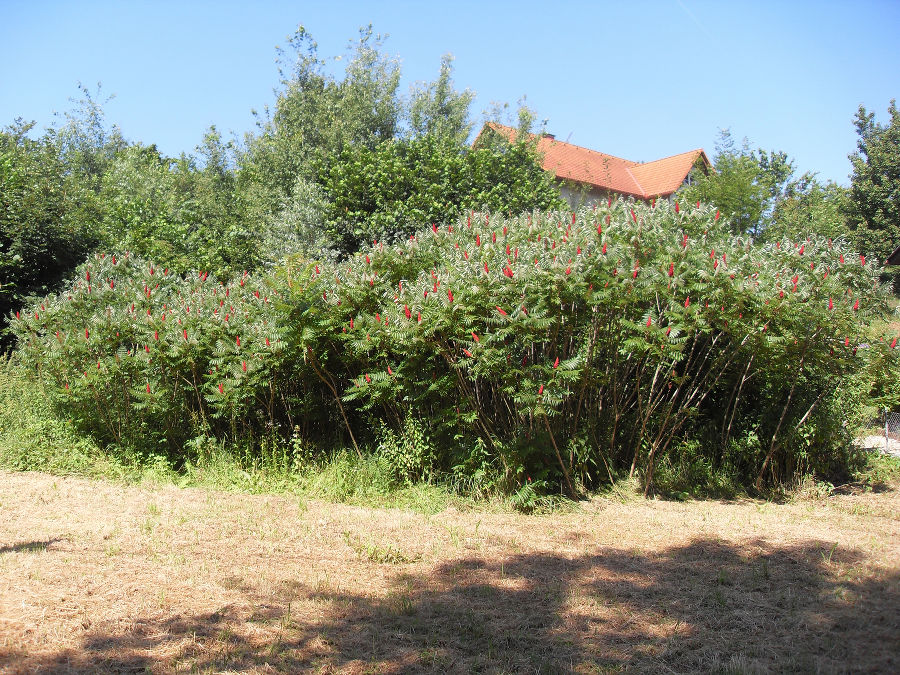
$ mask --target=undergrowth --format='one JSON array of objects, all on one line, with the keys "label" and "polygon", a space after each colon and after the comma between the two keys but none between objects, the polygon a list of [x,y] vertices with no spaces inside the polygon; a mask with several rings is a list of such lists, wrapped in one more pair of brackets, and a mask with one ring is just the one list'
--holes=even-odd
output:
[{"label": "undergrowth", "polygon": [[[287,444],[273,440],[255,449],[232,447],[211,437],[198,437],[185,444],[184,462],[178,467],[162,454],[130,452],[116,447],[101,448],[58,414],[44,394],[41,382],[27,375],[9,358],[0,359],[0,468],[105,479],[133,483],[148,482],[249,493],[287,493],[313,499],[371,507],[402,508],[430,514],[449,508],[513,509],[525,513],[550,513],[571,508],[575,503],[560,494],[549,494],[545,482],[527,477],[519,485],[509,486],[486,462],[477,473],[482,477],[478,489],[473,489],[471,478],[458,473],[441,475],[430,469],[427,459],[434,452],[415,426],[409,426],[405,437],[383,429],[377,444],[361,453],[346,451],[323,453],[309,447],[297,435]],[[666,499],[731,499],[745,494],[727,457],[716,467],[690,442],[676,449],[657,469],[656,496]],[[849,479],[863,488],[877,489],[900,480],[900,458],[866,452],[859,457]],[[612,474],[611,482],[589,494],[624,502],[640,498],[640,480]],[[795,496],[830,495],[835,486],[809,475],[792,491]]]}]

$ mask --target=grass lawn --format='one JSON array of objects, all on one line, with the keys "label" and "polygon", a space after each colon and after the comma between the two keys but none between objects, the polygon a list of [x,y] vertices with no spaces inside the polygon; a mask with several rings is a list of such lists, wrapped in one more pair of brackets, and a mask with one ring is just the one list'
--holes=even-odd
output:
[{"label": "grass lawn", "polygon": [[849,488],[827,496],[800,497],[784,503],[643,500],[623,491],[545,516],[455,505],[435,514],[327,503],[283,495],[250,495],[146,483],[136,485],[34,473],[0,472],[0,672],[318,672],[327,673],[494,672],[770,672],[898,672],[900,655],[900,483],[888,483],[865,491]]}]

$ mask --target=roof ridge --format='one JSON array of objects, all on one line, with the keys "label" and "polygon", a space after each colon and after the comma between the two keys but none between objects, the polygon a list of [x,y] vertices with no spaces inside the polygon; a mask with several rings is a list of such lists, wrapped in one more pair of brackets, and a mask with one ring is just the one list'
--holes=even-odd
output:
[{"label": "roof ridge", "polygon": [[625,167],[625,169],[628,173],[628,174],[632,179],[640,191],[640,196],[645,199],[648,197],[645,189],[631,171],[631,167]]}]

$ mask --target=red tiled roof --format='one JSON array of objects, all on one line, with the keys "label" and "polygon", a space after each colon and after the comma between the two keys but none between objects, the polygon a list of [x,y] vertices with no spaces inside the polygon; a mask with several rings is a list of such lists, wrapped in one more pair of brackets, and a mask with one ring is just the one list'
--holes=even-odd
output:
[{"label": "red tiled roof", "polygon": [[[699,156],[709,166],[710,162],[701,148],[651,162],[639,163],[602,153],[579,146],[559,141],[550,136],[537,136],[537,150],[542,156],[542,165],[545,170],[553,172],[557,178],[590,185],[601,189],[629,195],[645,199],[668,196],[679,188]],[[490,121],[486,126],[511,141],[515,140],[516,130]]]}]

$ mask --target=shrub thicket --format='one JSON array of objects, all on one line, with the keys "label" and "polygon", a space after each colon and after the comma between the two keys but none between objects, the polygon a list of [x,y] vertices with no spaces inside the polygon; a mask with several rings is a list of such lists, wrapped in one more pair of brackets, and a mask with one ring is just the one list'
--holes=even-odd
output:
[{"label": "shrub thicket", "polygon": [[266,283],[248,276],[226,287],[197,274],[184,280],[129,257],[99,257],[81,269],[73,287],[14,322],[23,358],[39,376],[55,381],[56,402],[96,436],[123,444],[162,444],[177,457],[188,439],[205,434],[248,445],[270,436],[305,436],[316,447],[379,442],[404,479],[453,473],[476,490],[547,486],[573,493],[625,473],[637,474],[649,489],[657,466],[683,478],[683,460],[705,475],[718,471],[741,484],[781,481],[800,472],[828,471],[846,463],[851,420],[869,394],[866,382],[886,382],[898,369],[897,342],[868,335],[867,323],[887,310],[876,267],[835,242],[817,237],[757,246],[731,233],[713,209],[699,205],[610,201],[592,209],[506,217],[474,213],[447,227],[432,227],[393,247],[378,243],[341,263],[295,261]]}]

